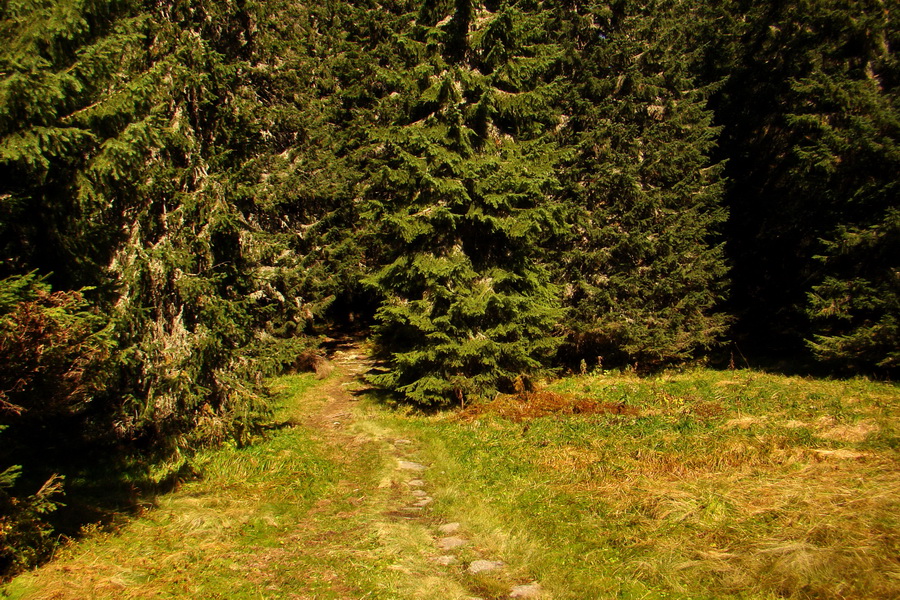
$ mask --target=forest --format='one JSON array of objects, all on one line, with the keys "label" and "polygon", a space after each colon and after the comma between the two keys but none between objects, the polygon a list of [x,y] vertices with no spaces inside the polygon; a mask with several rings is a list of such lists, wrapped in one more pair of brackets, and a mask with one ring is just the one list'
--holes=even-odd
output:
[{"label": "forest", "polygon": [[325,334],[341,329],[371,336],[379,362],[367,381],[400,403],[428,409],[461,408],[512,390],[532,390],[554,374],[620,367],[640,375],[682,365],[749,366],[824,376],[895,377],[900,363],[900,7],[892,0],[647,0],[218,0],[4,0],[0,5],[0,547],[0,576],[46,560],[61,530],[53,516],[65,489],[90,487],[84,465],[144,465],[222,443],[248,444],[271,415],[267,377],[313,364]]}]

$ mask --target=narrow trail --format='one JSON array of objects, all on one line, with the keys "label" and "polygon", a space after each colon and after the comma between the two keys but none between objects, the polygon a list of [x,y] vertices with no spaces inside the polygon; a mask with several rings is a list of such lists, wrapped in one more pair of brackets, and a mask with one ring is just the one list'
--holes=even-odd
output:
[{"label": "narrow trail", "polygon": [[357,340],[332,340],[328,360],[320,365],[317,382],[307,376],[286,376],[275,382],[283,403],[277,410],[279,426],[255,444],[198,454],[202,476],[156,498],[144,513],[130,517],[114,530],[98,530],[60,549],[56,559],[0,588],[0,597],[16,600],[134,600],[199,598],[217,600],[503,600],[510,598],[553,599],[518,565],[504,565],[499,554],[505,552],[495,532],[475,522],[476,510],[489,511],[490,507],[467,507],[440,465],[443,458],[425,440],[417,438],[415,421],[384,409],[367,397],[361,375],[375,366]]},{"label": "narrow trail", "polygon": [[[345,493],[368,491],[360,497],[360,512],[370,512],[371,525],[379,534],[384,547],[398,549],[395,563],[386,567],[415,580],[399,585],[412,595],[383,597],[476,600],[498,600],[502,598],[550,598],[537,582],[516,585],[505,576],[506,564],[485,552],[467,530],[464,523],[443,520],[433,513],[432,483],[429,472],[432,468],[422,456],[417,443],[367,421],[358,396],[362,389],[361,376],[375,364],[356,340],[339,340],[330,354],[328,371],[333,367],[334,371],[318,389],[319,402],[303,423],[312,430],[316,439],[330,448],[331,458],[348,466],[352,477],[338,483]],[[378,472],[368,472],[356,462],[366,446],[374,447],[379,458],[372,465]]]}]

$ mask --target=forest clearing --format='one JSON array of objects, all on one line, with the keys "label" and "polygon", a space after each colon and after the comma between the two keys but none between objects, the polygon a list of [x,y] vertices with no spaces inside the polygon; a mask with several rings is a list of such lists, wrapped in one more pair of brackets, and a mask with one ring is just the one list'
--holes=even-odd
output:
[{"label": "forest clearing", "polygon": [[900,457],[897,444],[900,397],[895,385],[856,380],[841,382],[773,375],[751,370],[666,372],[650,379],[605,371],[557,380],[540,392],[504,397],[460,411],[428,415],[384,407],[355,376],[371,364],[351,346],[337,353],[334,371],[321,380],[309,373],[276,379],[279,427],[248,447],[207,451],[192,460],[198,474],[109,530],[97,528],[60,549],[53,561],[3,587],[2,598],[44,600],[95,598],[350,599],[506,599],[665,598],[669,599],[896,598],[900,590]]},{"label": "forest clearing", "polygon": [[0,2],[0,582],[13,597],[120,596],[570,598],[886,598],[898,596],[896,379],[900,368],[900,38],[895,0],[6,0]]}]

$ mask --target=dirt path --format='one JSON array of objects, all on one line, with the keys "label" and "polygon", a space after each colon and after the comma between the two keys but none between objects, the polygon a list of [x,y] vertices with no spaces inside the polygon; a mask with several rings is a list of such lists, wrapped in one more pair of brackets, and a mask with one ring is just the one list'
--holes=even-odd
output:
[{"label": "dirt path", "polygon": [[[516,585],[505,577],[505,563],[486,554],[467,531],[464,523],[445,521],[433,512],[432,482],[429,476],[430,466],[422,457],[416,441],[397,436],[395,432],[382,428],[366,418],[364,407],[357,395],[364,387],[359,376],[372,368],[373,363],[356,340],[342,340],[337,343],[329,358],[334,369],[318,392],[318,404],[304,422],[330,450],[332,459],[347,466],[350,477],[340,482],[341,495],[350,492],[360,493],[359,516],[368,515],[371,530],[377,532],[379,544],[396,560],[386,567],[398,574],[396,592],[407,595],[382,597],[476,600],[507,598],[546,598],[539,585],[534,583]],[[376,452],[377,461],[359,461],[367,450]],[[319,508],[325,509],[333,500],[325,500]]]}]

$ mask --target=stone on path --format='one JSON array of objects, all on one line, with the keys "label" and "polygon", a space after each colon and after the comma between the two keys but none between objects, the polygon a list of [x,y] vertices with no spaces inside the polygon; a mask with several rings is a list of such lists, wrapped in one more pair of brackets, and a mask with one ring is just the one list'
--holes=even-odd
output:
[{"label": "stone on path", "polygon": [[511,591],[509,598],[537,599],[541,598],[543,590],[539,583],[533,583],[531,584],[514,586]]},{"label": "stone on path", "polygon": [[419,463],[398,459],[398,468],[402,470],[406,470],[418,472],[424,472],[428,467]]},{"label": "stone on path", "polygon": [[465,539],[454,536],[449,537],[444,537],[437,541],[437,546],[443,550],[452,550],[461,547],[467,543]]},{"label": "stone on path", "polygon": [[471,562],[467,570],[472,575],[498,570],[504,567],[506,565],[501,561],[480,560],[476,560]]},{"label": "stone on path", "polygon": [[420,507],[424,507],[432,503],[433,502],[433,498],[426,496],[425,496],[413,503],[413,506]]},{"label": "stone on path", "polygon": [[427,492],[423,490],[416,489],[411,491],[412,495],[420,498],[429,496]]},{"label": "stone on path", "polygon": [[455,522],[451,523],[444,524],[439,527],[439,531],[445,534],[450,535],[458,532],[460,528],[460,523]]},{"label": "stone on path", "polygon": [[436,563],[443,566],[448,566],[457,563],[457,557],[453,555],[444,555],[442,556],[435,557],[431,560]]}]

